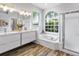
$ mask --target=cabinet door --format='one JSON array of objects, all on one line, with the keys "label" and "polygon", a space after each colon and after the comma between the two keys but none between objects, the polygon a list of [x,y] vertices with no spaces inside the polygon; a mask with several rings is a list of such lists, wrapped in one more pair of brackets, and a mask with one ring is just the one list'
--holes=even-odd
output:
[{"label": "cabinet door", "polygon": [[79,53],[79,13],[70,13],[72,14],[67,14],[65,18],[65,34],[64,47],[65,48],[68,50],[73,51]]},{"label": "cabinet door", "polygon": [[33,41],[36,40],[36,32],[25,32],[23,33],[22,34],[22,44],[25,44]]},{"label": "cabinet door", "polygon": [[0,53],[3,53],[10,50],[15,48],[19,46],[20,46],[19,41],[18,40],[4,44],[0,45]]},{"label": "cabinet door", "polygon": [[0,36],[0,53],[1,53],[5,52],[9,50],[17,47],[20,46],[20,34],[12,34],[8,35],[4,35]]}]

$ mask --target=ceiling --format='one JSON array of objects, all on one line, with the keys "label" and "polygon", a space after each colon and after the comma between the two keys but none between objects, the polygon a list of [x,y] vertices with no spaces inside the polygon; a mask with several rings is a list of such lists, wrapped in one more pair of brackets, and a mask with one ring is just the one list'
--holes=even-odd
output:
[{"label": "ceiling", "polygon": [[40,8],[45,10],[48,9],[58,10],[65,11],[75,10],[79,10],[79,6],[78,8],[79,4],[79,3],[31,3],[34,5]]},{"label": "ceiling", "polygon": [[60,5],[60,3],[31,3],[34,5],[42,9],[48,9],[46,8],[57,7],[55,6]]},{"label": "ceiling", "polygon": [[51,10],[51,9],[55,11],[62,12],[64,12],[74,10],[79,10],[79,6],[78,8],[79,4],[79,3],[17,3],[13,4],[15,3],[11,3],[7,5],[17,8],[15,9],[25,10],[29,12],[33,9],[35,10],[37,8],[38,9]]},{"label": "ceiling", "polygon": [[62,7],[60,8],[66,7],[79,6],[79,3],[31,3],[34,5],[42,9],[47,9],[52,8],[55,7],[53,8],[58,7]]}]

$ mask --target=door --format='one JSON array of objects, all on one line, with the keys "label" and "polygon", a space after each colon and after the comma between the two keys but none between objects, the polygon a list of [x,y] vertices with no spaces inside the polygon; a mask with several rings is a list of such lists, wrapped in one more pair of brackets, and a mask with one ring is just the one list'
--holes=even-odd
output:
[{"label": "door", "polygon": [[78,13],[74,13],[66,14],[65,17],[65,24],[64,31],[65,29],[64,35],[65,33],[64,44],[64,48],[71,51],[78,53],[79,53],[79,11]]}]

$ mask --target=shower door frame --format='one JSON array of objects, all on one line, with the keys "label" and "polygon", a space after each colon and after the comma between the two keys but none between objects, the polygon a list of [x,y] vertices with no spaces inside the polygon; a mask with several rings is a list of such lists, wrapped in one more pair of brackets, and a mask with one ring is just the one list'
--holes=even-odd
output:
[{"label": "shower door frame", "polygon": [[65,36],[65,15],[75,13],[79,13],[79,10],[75,11],[72,11],[64,13],[62,13],[62,22],[63,24],[62,31],[63,29],[62,33],[62,37],[63,47],[62,48],[71,52],[73,52],[79,54],[79,52],[74,51],[67,48],[65,48],[65,39],[66,41]]}]

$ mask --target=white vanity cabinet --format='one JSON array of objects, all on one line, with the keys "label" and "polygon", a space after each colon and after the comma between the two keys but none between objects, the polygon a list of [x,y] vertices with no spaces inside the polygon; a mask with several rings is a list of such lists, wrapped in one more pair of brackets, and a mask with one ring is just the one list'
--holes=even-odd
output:
[{"label": "white vanity cabinet", "polygon": [[10,50],[19,46],[20,46],[20,34],[14,33],[16,34],[10,34],[0,35],[0,53],[2,53]]},{"label": "white vanity cabinet", "polygon": [[17,47],[19,47],[23,45],[31,42],[35,40],[36,40],[36,31],[23,31],[25,32],[20,32],[12,33],[8,33],[0,34],[0,54],[8,51]]},{"label": "white vanity cabinet", "polygon": [[30,31],[28,32],[23,32],[22,35],[22,45],[25,44],[29,43],[35,40],[36,40],[36,31]]}]

